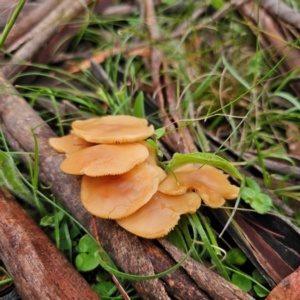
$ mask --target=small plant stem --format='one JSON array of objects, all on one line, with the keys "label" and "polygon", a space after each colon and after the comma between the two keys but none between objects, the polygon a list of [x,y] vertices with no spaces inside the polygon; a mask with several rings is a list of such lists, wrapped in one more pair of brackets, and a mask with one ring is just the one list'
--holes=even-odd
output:
[{"label": "small plant stem", "polygon": [[257,154],[260,165],[262,169],[262,173],[265,186],[268,188],[269,188],[270,184],[270,180],[269,180],[266,168],[264,162],[260,146],[260,145],[256,138],[255,141],[254,139],[257,151]]},{"label": "small plant stem", "polygon": [[[98,250],[99,252],[103,252],[101,248],[100,240],[97,227],[97,218],[98,217],[94,216],[92,218],[92,224],[95,237],[96,241],[98,244]],[[111,274],[111,277],[113,281],[117,287],[120,293],[123,297],[126,300],[130,300],[130,298],[124,289],[121,285],[118,280],[114,274]]]},{"label": "small plant stem", "polygon": [[[100,245],[101,245],[100,240],[98,233],[97,224],[97,218],[98,217],[94,216],[92,218],[92,224],[95,237],[97,244],[98,242],[99,247]],[[101,246],[99,249],[100,252],[102,252]]]},{"label": "small plant stem", "polygon": [[32,181],[33,193],[35,204],[39,211],[41,215],[46,215],[47,213],[46,209],[45,208],[39,199],[37,194],[38,188],[38,180],[39,158],[39,154],[38,143],[37,138],[33,129],[31,131],[33,136],[34,142],[34,164],[32,177]]},{"label": "small plant stem", "polygon": [[[56,207],[54,207],[54,222],[55,226],[54,230],[56,246],[59,250],[60,248],[60,239],[59,224],[58,211]],[[54,198],[53,202],[56,203],[55,199]]]},{"label": "small plant stem", "polygon": [[0,41],[0,47],[1,49],[4,44],[6,39],[17,18],[23,7],[26,2],[26,0],[20,0],[9,21],[6,25],[1,36]]}]

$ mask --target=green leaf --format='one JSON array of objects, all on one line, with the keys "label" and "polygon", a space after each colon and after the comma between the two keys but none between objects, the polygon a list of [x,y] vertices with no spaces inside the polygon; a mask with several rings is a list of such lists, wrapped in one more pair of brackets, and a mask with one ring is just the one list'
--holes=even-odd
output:
[{"label": "green leaf", "polygon": [[239,287],[241,289],[246,292],[250,291],[252,287],[252,283],[250,279],[243,276],[243,275],[236,273],[235,272],[232,276],[232,283]]},{"label": "green leaf", "polygon": [[0,151],[0,185],[6,187],[11,193],[20,198],[24,200],[34,206],[36,206],[35,200],[33,195],[29,191],[20,178],[18,174],[19,171],[18,171],[12,158],[10,155],[2,151]]},{"label": "green leaf", "polygon": [[163,127],[156,129],[154,133],[154,134],[156,138],[156,139],[160,139],[165,133],[165,128]]},{"label": "green leaf", "polygon": [[147,139],[146,141],[149,145],[155,149],[158,156],[162,157],[163,155],[162,151],[160,150],[157,143],[151,139]]},{"label": "green leaf", "polygon": [[227,263],[235,265],[242,265],[247,261],[247,257],[244,253],[240,248],[232,248],[227,252],[226,261]]},{"label": "green leaf", "polygon": [[257,285],[254,285],[253,288],[258,297],[266,298],[265,297],[270,293],[261,287]]},{"label": "green leaf", "polygon": [[165,238],[175,246],[182,251],[185,252],[187,251],[187,247],[183,236],[181,232],[180,231],[177,226],[165,237]]},{"label": "green leaf", "polygon": [[196,213],[189,215],[188,216],[191,224],[194,224],[199,234],[204,245],[211,257],[214,263],[220,271],[225,279],[229,281],[230,279],[228,274],[227,271],[212,247],[207,235],[203,227],[200,219],[198,217]]},{"label": "green leaf", "polygon": [[86,234],[80,240],[78,245],[78,249],[80,253],[76,256],[75,263],[76,266],[79,271],[90,271],[96,268],[99,264],[98,260],[95,257],[95,253],[99,252],[98,251],[98,245],[95,241],[90,235]]},{"label": "green leaf", "polygon": [[254,271],[252,273],[253,278],[259,283],[264,284],[266,283],[266,280],[265,279],[257,269],[254,269]]},{"label": "green leaf", "polygon": [[99,283],[92,285],[93,290],[102,297],[109,297],[113,295],[113,294],[116,290],[117,289],[115,285],[111,282],[103,282]]},{"label": "green leaf", "polygon": [[218,10],[222,8],[224,6],[224,2],[221,0],[211,0],[211,3],[214,8]]},{"label": "green leaf", "polygon": [[54,216],[52,215],[47,215],[43,217],[42,218],[40,221],[40,226],[54,226]]},{"label": "green leaf", "polygon": [[93,252],[93,253],[98,249],[98,245],[95,241],[90,235],[86,234],[80,240],[78,246],[78,250],[81,252]]},{"label": "green leaf", "polygon": [[272,202],[271,198],[267,195],[262,193],[260,193],[256,195],[256,196],[252,201],[250,204],[250,206],[258,212],[258,213],[263,214],[270,211],[272,207]]},{"label": "green leaf", "polygon": [[252,189],[253,190],[258,193],[261,192],[261,189],[259,185],[252,179],[248,177],[245,177],[246,182],[248,187]]},{"label": "green leaf", "polygon": [[241,196],[245,201],[247,203],[251,204],[252,201],[257,194],[253,189],[246,187],[245,187],[242,189]]},{"label": "green leaf", "polygon": [[60,245],[60,249],[61,251],[65,250],[69,250],[72,249],[72,241],[70,235],[69,228],[67,223],[65,223],[61,226],[60,231],[60,241],[61,241]]},{"label": "green leaf", "polygon": [[224,159],[214,154],[206,153],[195,152],[190,154],[185,154],[175,153],[172,160],[169,163],[168,167],[172,170],[182,165],[190,163],[206,164],[209,165],[219,168],[223,170],[229,174],[243,181],[243,177],[240,173],[231,163]]},{"label": "green leaf", "polygon": [[142,91],[141,90],[135,100],[134,107],[134,113],[133,111],[134,116],[139,118],[143,118],[145,117],[144,112],[144,95]]},{"label": "green leaf", "polygon": [[75,263],[78,270],[83,272],[90,271],[96,268],[99,264],[97,260],[95,258],[91,253],[81,253],[76,256]]}]

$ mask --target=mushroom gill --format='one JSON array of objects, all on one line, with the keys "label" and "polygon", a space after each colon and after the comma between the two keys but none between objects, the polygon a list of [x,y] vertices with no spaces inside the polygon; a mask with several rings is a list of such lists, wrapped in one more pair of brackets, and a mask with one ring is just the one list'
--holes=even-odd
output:
[{"label": "mushroom gill", "polygon": [[94,118],[86,120],[80,120],[72,122],[72,128],[75,134],[80,137],[90,142],[95,143],[113,144],[126,143],[130,143],[134,142],[141,141],[151,136],[154,132],[154,128],[151,124],[149,127],[146,119],[137,118],[132,116],[122,115],[117,115],[115,116],[107,116],[98,118]]},{"label": "mushroom gill", "polygon": [[116,220],[119,225],[130,232],[141,237],[152,239],[162,237],[171,231],[179,221],[181,214],[194,213],[200,206],[201,200],[198,194],[192,192],[177,196],[172,196],[157,192],[154,195],[149,202],[143,206],[133,214],[124,218]]},{"label": "mushroom gill", "polygon": [[153,195],[157,190],[159,182],[159,178],[156,168],[146,163],[141,163],[128,172],[120,175],[112,175],[97,177],[84,176],[82,180],[81,189],[81,200],[86,209],[91,213],[96,216],[104,218],[117,219],[125,217],[133,213],[148,202]]},{"label": "mushroom gill", "polygon": [[109,175],[115,175],[124,173],[129,171],[136,165],[144,161],[148,157],[149,153],[145,146],[133,143],[131,144],[109,145],[103,144],[90,147],[76,152],[67,157],[60,165],[61,170],[66,173],[76,175],[100,176]]}]

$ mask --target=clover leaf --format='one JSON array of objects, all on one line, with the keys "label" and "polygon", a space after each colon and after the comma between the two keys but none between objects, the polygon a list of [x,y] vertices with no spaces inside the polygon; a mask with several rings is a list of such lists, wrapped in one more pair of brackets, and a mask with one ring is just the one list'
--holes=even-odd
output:
[{"label": "clover leaf", "polygon": [[98,245],[95,241],[90,235],[86,234],[80,240],[78,246],[78,250],[80,253],[76,256],[75,263],[78,270],[86,272],[86,271],[90,271],[96,268],[99,264],[96,258],[95,259],[95,255],[98,251]]},{"label": "clover leaf", "polygon": [[244,291],[246,292],[250,291],[252,287],[252,283],[250,279],[242,275],[243,274],[234,273],[231,279],[233,284],[234,284]]},{"label": "clover leaf", "polygon": [[242,199],[247,203],[257,212],[261,214],[263,214],[270,211],[270,210],[272,206],[272,202],[271,198],[267,195],[261,192],[261,190],[259,186],[255,181],[248,177],[246,177],[246,182],[248,186],[249,187],[244,187],[241,194]]},{"label": "clover leaf", "polygon": [[247,261],[247,257],[244,253],[240,248],[232,248],[227,252],[226,261],[227,263],[235,265],[242,265]]}]

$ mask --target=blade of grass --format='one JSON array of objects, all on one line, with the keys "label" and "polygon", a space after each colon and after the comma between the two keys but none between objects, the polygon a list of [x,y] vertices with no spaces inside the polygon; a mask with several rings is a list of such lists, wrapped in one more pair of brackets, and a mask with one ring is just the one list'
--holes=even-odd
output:
[{"label": "blade of grass", "polygon": [[38,178],[39,158],[39,154],[38,143],[36,135],[33,129],[31,131],[33,136],[34,142],[34,149],[35,147],[34,156],[34,165],[33,169],[31,173],[32,177],[32,189],[36,207],[37,207],[41,215],[46,215],[47,213],[47,211],[43,205],[40,201],[38,197]]},{"label": "blade of grass", "polygon": [[221,255],[221,251],[219,250],[219,246],[214,235],[212,230],[211,229],[210,225],[207,220],[202,214],[198,213],[198,215],[205,228],[212,245],[214,246],[213,249],[215,249],[216,255]]},{"label": "blade of grass", "polygon": [[210,255],[217,268],[219,269],[223,276],[226,280],[230,281],[230,278],[225,268],[220,260],[216,254],[216,253],[212,246],[201,223],[201,222],[198,217],[197,214],[193,214],[189,216],[188,216],[192,225],[193,223],[197,230],[200,235],[201,239]]},{"label": "blade of grass", "polygon": [[26,2],[26,0],[20,0],[9,21],[6,25],[1,36],[0,41],[0,48],[2,48],[9,33],[15,22],[23,7]]}]

